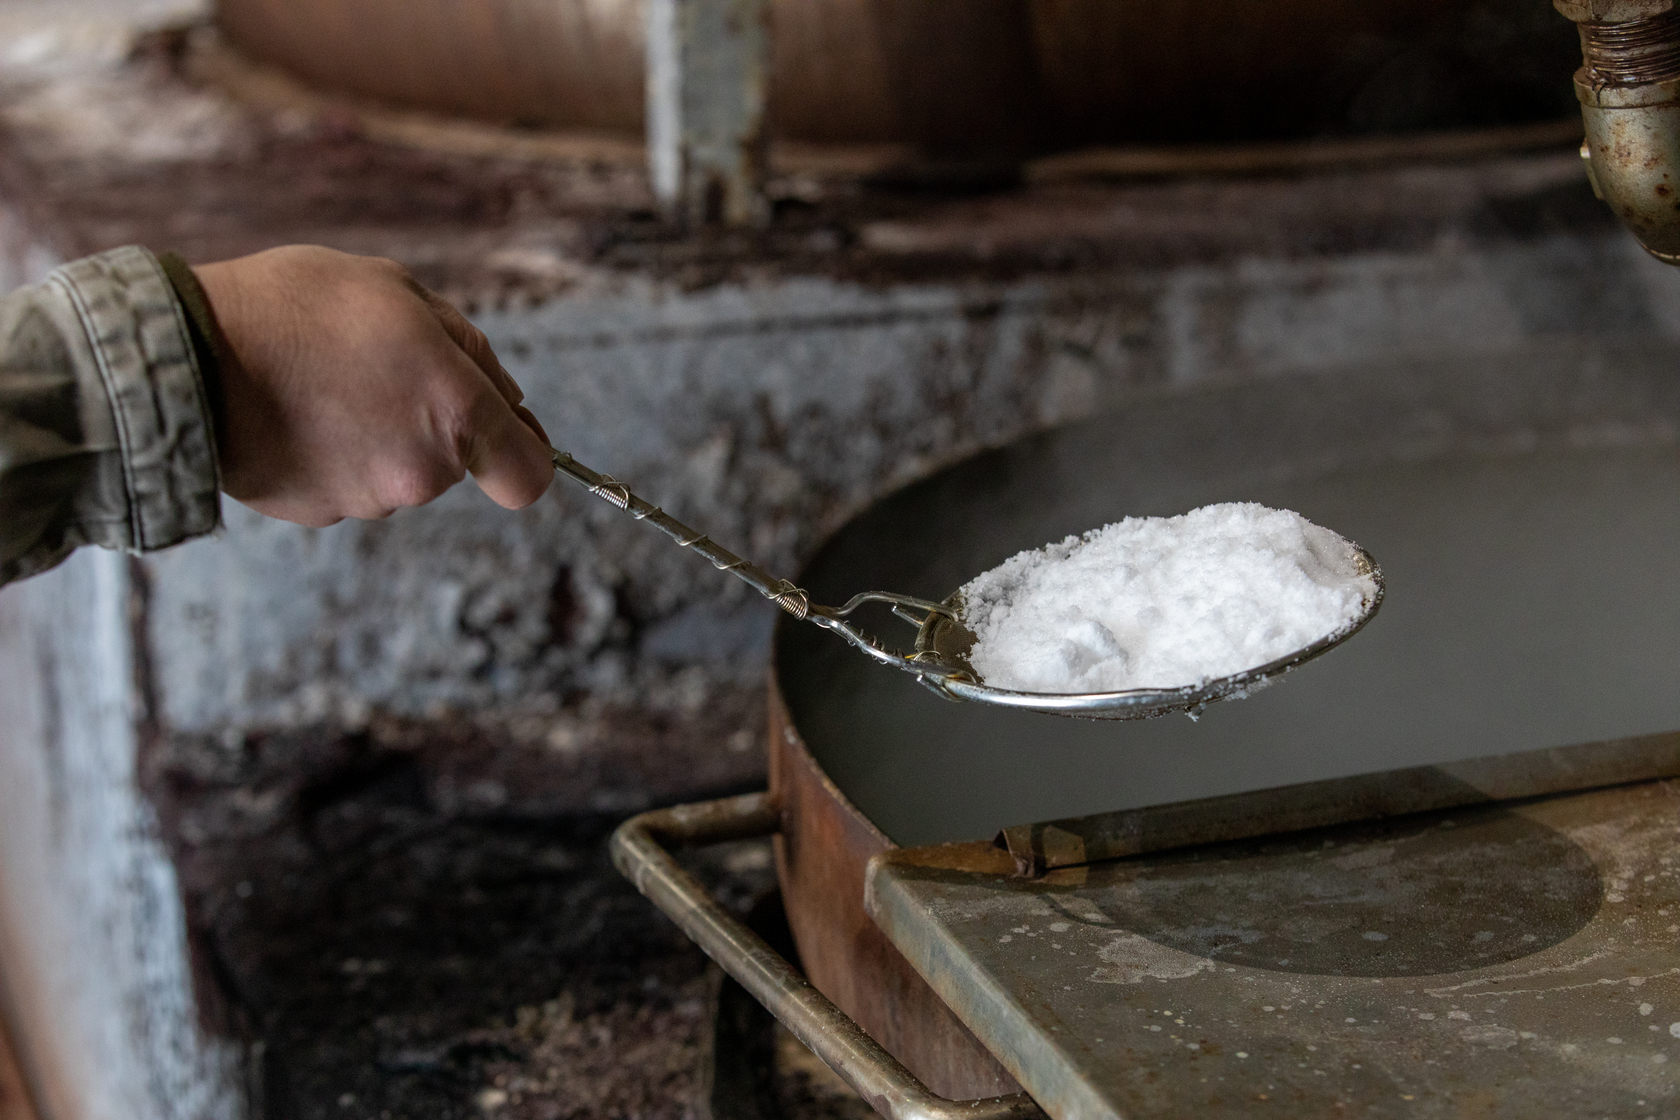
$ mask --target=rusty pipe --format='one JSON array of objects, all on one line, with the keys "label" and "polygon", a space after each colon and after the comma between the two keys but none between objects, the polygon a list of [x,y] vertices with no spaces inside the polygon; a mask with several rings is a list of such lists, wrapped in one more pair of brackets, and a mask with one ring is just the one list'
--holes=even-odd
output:
[{"label": "rusty pipe", "polygon": [[1671,0],[1553,0],[1558,11],[1578,24],[1584,63],[1574,76],[1575,93],[1582,106],[1586,137],[1580,152],[1596,195],[1607,202],[1651,255],[1668,264],[1680,264],[1680,17]]}]

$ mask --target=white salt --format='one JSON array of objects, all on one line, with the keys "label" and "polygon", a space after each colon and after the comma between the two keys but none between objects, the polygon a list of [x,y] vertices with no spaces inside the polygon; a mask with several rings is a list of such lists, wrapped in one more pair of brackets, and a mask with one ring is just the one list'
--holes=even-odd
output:
[{"label": "white salt", "polygon": [[1211,505],[1173,518],[1131,518],[1014,557],[962,587],[964,622],[978,637],[969,660],[986,684],[1010,690],[1046,693],[1079,693],[1194,686],[1270,663],[1352,625],[1376,590],[1372,576],[1361,573],[1352,544],[1297,514],[1250,503]]}]

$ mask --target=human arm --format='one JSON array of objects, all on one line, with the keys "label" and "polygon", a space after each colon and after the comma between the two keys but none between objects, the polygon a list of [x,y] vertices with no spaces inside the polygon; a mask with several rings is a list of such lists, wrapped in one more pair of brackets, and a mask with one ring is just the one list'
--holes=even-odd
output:
[{"label": "human arm", "polygon": [[219,524],[219,489],[264,513],[310,525],[326,525],[345,517],[375,517],[432,499],[470,471],[494,500],[515,509],[538,498],[552,476],[545,440],[480,333],[391,262],[296,246],[170,275],[150,252],[131,246],[73,263],[0,301],[0,583],[47,569],[84,543],[147,552],[208,532]]}]

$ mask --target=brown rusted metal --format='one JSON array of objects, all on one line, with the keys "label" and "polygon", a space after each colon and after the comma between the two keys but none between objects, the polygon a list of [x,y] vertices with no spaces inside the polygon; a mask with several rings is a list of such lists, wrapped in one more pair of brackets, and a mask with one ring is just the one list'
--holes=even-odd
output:
[{"label": "brown rusted metal", "polygon": [[1464,129],[1401,135],[1362,136],[1279,142],[1149,146],[1137,145],[1094,147],[1037,158],[1023,167],[1023,179],[1031,185],[1094,180],[1163,179],[1177,177],[1230,177],[1298,173],[1312,170],[1466,162],[1493,154],[1572,147],[1581,141],[1583,126],[1577,114],[1529,124],[1486,129]]},{"label": "brown rusted metal", "polygon": [[1199,11],[1195,6],[1119,3],[1114,0],[1038,0],[1032,5],[1034,45],[1049,99],[1071,133],[1113,140],[1134,137],[1180,141],[1232,126],[1251,129],[1261,120],[1308,119],[1321,112],[1332,95],[1324,87],[1324,73],[1376,37],[1399,39],[1419,34],[1453,16],[1454,0],[1351,5],[1330,0],[1292,0],[1288,3],[1227,5]]},{"label": "brown rusted metal", "polygon": [[[217,0],[217,26],[241,51],[328,87],[408,105],[511,122],[636,134],[644,130],[646,0]],[[1021,142],[1037,99],[1025,0],[783,0],[776,5],[768,78],[773,132],[784,138],[821,142],[901,141],[939,146],[999,146]]]},{"label": "brown rusted metal", "polygon": [[[887,852],[871,863],[869,906],[882,928],[1053,1117],[1222,1116],[1595,1117],[1673,1115],[1680,1099],[1680,957],[1674,946],[1680,923],[1680,781],[1660,780],[1056,870],[1032,883],[1014,877],[1005,853],[981,842]],[[1611,771],[1628,753],[1606,746],[1601,763]]]},{"label": "brown rusted metal", "polygon": [[[1083,143],[1183,143],[1314,135],[1350,128],[1349,114],[1365,83],[1345,60],[1356,57],[1381,64],[1428,58],[1453,72],[1453,99],[1474,110],[1462,120],[1438,103],[1414,123],[1379,123],[1371,131],[1519,122],[1546,114],[1521,71],[1565,65],[1553,40],[1523,25],[1521,0],[1469,6],[1448,0],[1392,0],[1362,5],[1323,0],[1270,0],[1223,7],[1214,16],[1193,0],[1134,5],[1105,0],[774,0],[769,72],[769,132],[777,138],[822,143],[900,142],[925,147],[950,162],[943,172],[954,178],[1004,173],[1020,154]],[[241,50],[329,87],[441,111],[551,127],[643,132],[645,0],[217,0],[219,24]],[[1474,66],[1476,54],[1441,54],[1477,22],[1496,27],[1503,65]],[[1490,122],[1489,106],[1514,106]]]},{"label": "brown rusted metal", "polygon": [[716,902],[703,886],[678,865],[666,846],[696,846],[769,835],[779,829],[780,814],[770,794],[762,793],[643,813],[620,826],[611,839],[615,866],[725,970],[880,1113],[891,1120],[1033,1120],[1043,1115],[1031,1099],[1017,1090],[1009,1095],[979,1100],[952,1101],[933,1094],[760,937]]},{"label": "brown rusted metal", "polygon": [[1595,787],[1680,776],[1680,734],[1661,734],[1609,743],[1579,745],[1329,780],[1248,793],[1004,828],[993,843],[1009,852],[1019,875],[1036,878],[1053,869],[1216,842],[1228,842],[1288,832]]},{"label": "brown rusted metal", "polygon": [[1570,20],[1579,23],[1588,21],[1621,22],[1650,18],[1673,10],[1673,0],[1553,0],[1556,10]]},{"label": "brown rusted metal", "polygon": [[1018,1092],[1019,1086],[984,1049],[874,925],[863,909],[864,876],[870,857],[895,846],[853,806],[813,760],[794,726],[775,679],[771,683],[769,730],[772,793],[782,808],[783,830],[776,843],[778,871],[785,905],[806,975],[828,997],[936,1093],[956,1100]]},{"label": "brown rusted metal", "polygon": [[1585,22],[1578,25],[1583,52],[1583,81],[1588,87],[1631,86],[1660,82],[1680,75],[1680,39],[1675,35],[1680,14],[1669,12],[1652,17],[1625,22]]},{"label": "brown rusted metal", "polygon": [[508,121],[567,125],[577,128],[640,132],[643,126],[644,91],[642,4],[631,0],[240,0],[218,0],[215,17],[221,32],[247,55],[282,66],[320,86],[404,104]]},{"label": "brown rusted metal", "polygon": [[901,141],[949,152],[1018,152],[1032,145],[1044,109],[1033,51],[1031,0],[775,0],[772,6],[771,130],[778,137],[823,142]]}]

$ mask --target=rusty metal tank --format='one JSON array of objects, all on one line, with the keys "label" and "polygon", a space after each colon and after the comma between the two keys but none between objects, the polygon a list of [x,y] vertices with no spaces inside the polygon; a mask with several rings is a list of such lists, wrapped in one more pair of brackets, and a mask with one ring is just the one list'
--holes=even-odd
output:
[{"label": "rusty metal tank", "polygon": [[[1508,124],[1572,112],[1568,76],[1579,61],[1573,28],[1547,7],[1520,0],[1392,0],[1370,4],[1283,0],[1212,6],[1190,0],[1145,4],[1124,0],[777,0],[773,7],[772,130],[780,138],[813,142],[911,142],[935,149],[1043,149],[1094,142],[1217,140]],[[217,23],[230,42],[254,58],[278,64],[320,86],[419,107],[529,125],[639,133],[643,114],[642,0],[217,0]]]},{"label": "rusty metal tank", "polygon": [[[278,64],[322,86],[418,106],[526,124],[636,132],[643,128],[643,4],[638,0],[219,0],[216,20],[224,35],[246,54]],[[776,5],[772,83],[773,128],[781,136],[814,141],[897,141],[983,137],[1026,124],[1019,93],[1035,86],[1027,14],[1018,0],[784,0]]]},{"label": "rusty metal tank", "polygon": [[[771,793],[781,815],[777,870],[804,969],[815,985],[938,1094],[963,1100],[1013,1091],[1009,1075],[954,1017],[868,916],[865,897],[868,860],[890,848],[985,840],[1007,827],[1393,769],[1680,730],[1680,694],[1671,685],[1680,656],[1680,591],[1671,575],[1680,544],[1680,400],[1669,348],[1619,349],[1560,344],[1544,353],[1438,363],[1430,369],[1300,377],[1142,398],[1113,413],[976,457],[889,497],[839,530],[800,577],[816,601],[832,602],[877,585],[934,599],[1017,551],[1131,514],[1174,514],[1211,501],[1252,500],[1295,509],[1356,539],[1382,562],[1390,591],[1381,615],[1351,643],[1251,699],[1211,706],[1196,722],[1179,716],[1132,724],[1085,722],[950,703],[877,666],[817,629],[784,618],[778,628],[770,710]],[[893,637],[891,617],[877,621],[877,633]]]}]

